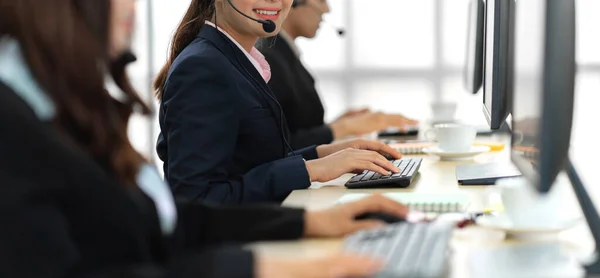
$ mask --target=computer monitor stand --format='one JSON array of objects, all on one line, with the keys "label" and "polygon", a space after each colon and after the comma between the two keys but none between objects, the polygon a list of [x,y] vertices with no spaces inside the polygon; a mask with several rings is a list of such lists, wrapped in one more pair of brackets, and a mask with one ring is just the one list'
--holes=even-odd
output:
[{"label": "computer monitor stand", "polygon": [[600,235],[600,217],[579,176],[570,159],[567,164],[567,173],[574,191],[589,227],[595,243],[595,248],[594,261],[584,265],[586,272],[586,276],[600,277],[600,261],[598,256],[600,255],[599,251]]}]

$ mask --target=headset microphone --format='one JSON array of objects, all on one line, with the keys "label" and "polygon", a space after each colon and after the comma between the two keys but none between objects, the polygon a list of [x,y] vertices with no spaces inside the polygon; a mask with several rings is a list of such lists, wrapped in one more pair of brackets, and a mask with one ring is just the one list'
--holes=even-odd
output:
[{"label": "headset microphone", "polygon": [[232,8],[237,12],[243,16],[249,19],[259,23],[262,24],[263,30],[267,33],[273,33],[276,29],[276,23],[271,20],[266,20],[256,19],[249,16],[237,9],[233,3],[232,4],[232,0],[227,0],[227,1]]},{"label": "headset microphone", "polygon": [[325,23],[335,30],[337,34],[341,37],[342,35],[343,37],[345,33],[345,29],[341,28],[339,28],[333,25],[327,21],[323,21],[325,20],[321,21]]}]

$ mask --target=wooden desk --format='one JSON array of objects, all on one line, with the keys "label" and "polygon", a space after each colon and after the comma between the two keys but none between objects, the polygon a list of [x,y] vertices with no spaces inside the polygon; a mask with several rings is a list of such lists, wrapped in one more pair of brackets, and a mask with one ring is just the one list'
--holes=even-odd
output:
[{"label": "wooden desk", "polygon": [[[313,184],[310,189],[294,191],[284,202],[283,206],[298,207],[303,207],[309,210],[326,208],[334,205],[337,200],[347,192],[466,192],[471,196],[471,204],[469,210],[479,211],[486,206],[489,190],[487,186],[458,186],[455,175],[455,169],[457,165],[472,163],[503,162],[510,163],[508,147],[502,151],[483,154],[469,161],[441,161],[437,158],[432,156],[419,156],[424,158],[420,171],[420,175],[410,188],[400,189],[349,190],[342,186],[352,175],[346,175],[336,180],[323,184]],[[523,244],[524,240],[506,239],[503,232],[489,230],[475,226],[471,226],[464,229],[456,230],[451,241],[452,254],[451,259],[450,277],[472,277],[470,271],[470,257],[475,251],[483,249],[492,249],[499,246],[510,244]],[[264,242],[251,245],[254,250],[270,255],[281,257],[288,257],[321,256],[339,251],[343,239],[305,239],[305,240],[285,242]],[[559,242],[568,254],[578,258],[589,256],[594,250],[593,241],[584,220],[579,225],[569,230],[556,235],[537,237],[526,241],[546,241]],[[569,184],[562,175],[553,190],[558,190],[565,202],[559,205],[571,214],[582,215]]]}]

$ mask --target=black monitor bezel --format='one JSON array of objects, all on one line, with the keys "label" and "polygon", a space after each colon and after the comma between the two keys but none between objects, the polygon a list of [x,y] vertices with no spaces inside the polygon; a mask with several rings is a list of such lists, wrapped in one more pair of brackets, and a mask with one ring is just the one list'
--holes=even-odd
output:
[{"label": "black monitor bezel", "polygon": [[[501,128],[511,111],[512,97],[512,75],[513,70],[512,66],[513,56],[512,45],[514,38],[514,8],[515,4],[514,0],[486,0],[485,5],[485,20],[483,71],[483,113],[491,129],[496,130]],[[493,65],[491,76],[487,71],[487,49],[490,45],[493,47],[492,60]],[[488,18],[491,7],[494,9],[494,22],[493,26],[488,26]],[[493,42],[487,41],[487,33],[489,28],[493,28]],[[486,98],[488,94],[491,94],[492,100],[491,107],[487,107]],[[492,82],[490,93],[487,89],[487,82]]]},{"label": "black monitor bezel", "polygon": [[471,0],[469,4],[467,43],[465,61],[465,65],[463,75],[463,82],[466,90],[472,94],[477,94],[483,85],[484,45],[485,12],[485,5],[484,0]]},{"label": "black monitor bezel", "polygon": [[[575,36],[576,30],[575,5],[573,0],[563,0],[559,1],[546,1],[545,24],[544,55],[542,83],[541,117],[538,126],[539,134],[537,143],[539,147],[539,156],[535,168],[531,166],[531,162],[523,157],[514,147],[520,136],[516,131],[513,135],[511,153],[511,159],[523,174],[536,188],[539,192],[546,193],[550,190],[558,174],[567,167],[573,116],[576,63],[575,57],[576,45]],[[519,116],[514,114],[512,125],[515,131],[519,128],[515,120]]]}]

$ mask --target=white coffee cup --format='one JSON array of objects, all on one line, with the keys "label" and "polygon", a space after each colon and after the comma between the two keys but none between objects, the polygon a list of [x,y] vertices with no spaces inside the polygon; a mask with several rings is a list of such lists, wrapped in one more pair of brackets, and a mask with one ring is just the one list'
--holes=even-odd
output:
[{"label": "white coffee cup", "polygon": [[455,121],[455,116],[457,108],[457,104],[454,102],[435,101],[431,103],[431,108],[433,117],[432,118],[433,123],[450,123]]},{"label": "white coffee cup", "polygon": [[552,225],[557,215],[554,212],[557,206],[555,203],[551,194],[539,194],[524,177],[513,178],[501,179],[497,181],[495,187],[491,190],[497,191],[500,196],[504,208],[504,212],[515,227],[547,227]]},{"label": "white coffee cup", "polygon": [[425,139],[432,141],[436,141],[439,143],[438,147],[442,150],[452,152],[464,152],[470,150],[477,134],[476,130],[473,126],[458,124],[437,124],[431,129],[425,132]]}]

